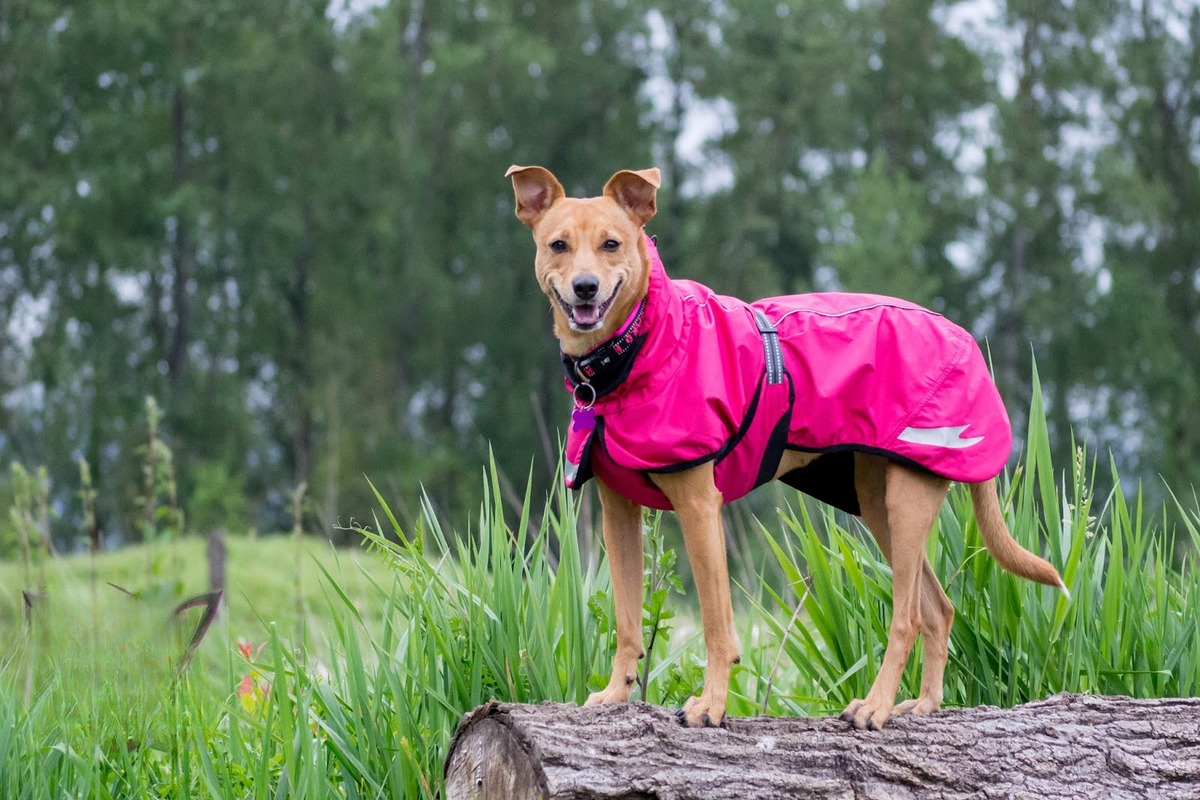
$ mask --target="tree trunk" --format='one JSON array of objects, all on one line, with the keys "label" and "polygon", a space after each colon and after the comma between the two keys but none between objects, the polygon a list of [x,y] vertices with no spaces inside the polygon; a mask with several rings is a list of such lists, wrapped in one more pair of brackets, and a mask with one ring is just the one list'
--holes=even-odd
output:
[{"label": "tree trunk", "polygon": [[314,372],[309,293],[314,246],[313,217],[309,201],[304,200],[301,210],[301,240],[285,290],[292,332],[287,359],[291,380],[291,425],[293,452],[293,474],[296,485],[308,482],[312,468],[315,435],[313,414],[314,410],[312,381]]},{"label": "tree trunk", "polygon": [[728,720],[727,729],[688,729],[681,726],[671,710],[639,703],[587,708],[559,704],[528,705],[489,703],[464,716],[449,746],[445,767],[447,800],[462,798],[795,798],[1052,798],[1200,798],[1200,699],[1133,700],[1129,698],[1063,694],[1007,710],[988,706],[948,710],[929,717],[893,717],[882,732],[857,732],[836,718],[740,718]]},{"label": "tree trunk", "polygon": [[[195,251],[190,229],[190,204],[185,204],[176,211],[176,225],[172,256],[174,271],[172,290],[172,303],[176,316],[175,329],[167,355],[168,379],[171,389],[177,389],[181,383],[187,364],[187,351],[190,340],[191,283],[195,265]],[[186,138],[187,96],[182,83],[177,83],[174,88],[172,106],[173,154],[174,187],[177,192],[187,185],[187,143]]]},{"label": "tree trunk", "polygon": [[226,588],[226,572],[227,562],[226,533],[223,528],[216,526],[211,529],[208,536],[206,552],[209,572],[209,589],[223,594]]}]

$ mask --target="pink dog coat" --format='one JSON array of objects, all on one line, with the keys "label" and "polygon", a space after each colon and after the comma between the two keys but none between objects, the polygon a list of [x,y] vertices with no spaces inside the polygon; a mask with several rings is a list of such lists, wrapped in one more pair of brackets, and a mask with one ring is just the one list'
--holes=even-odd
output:
[{"label": "pink dog coat", "polygon": [[977,482],[992,478],[1003,469],[1012,448],[1009,418],[980,351],[970,334],[938,314],[902,300],[868,294],[826,293],[774,297],[751,303],[717,294],[695,281],[669,279],[651,239],[645,241],[652,267],[647,299],[615,337],[580,359],[562,356],[578,408],[595,391],[600,395],[568,432],[566,482],[577,490],[594,474],[620,494],[644,506],[669,510],[672,504],[650,479],[650,473],[678,471],[713,460],[716,485],[729,503],[773,478],[785,448],[824,454],[816,463],[781,476],[782,481],[850,513],[860,513],[853,477],[853,452],[871,452],[954,481]]}]

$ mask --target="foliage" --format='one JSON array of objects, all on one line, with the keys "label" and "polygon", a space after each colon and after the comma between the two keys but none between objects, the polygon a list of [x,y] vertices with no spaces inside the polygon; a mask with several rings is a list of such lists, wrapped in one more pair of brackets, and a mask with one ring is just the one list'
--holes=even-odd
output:
[{"label": "foliage", "polygon": [[199,463],[194,466],[191,473],[193,487],[190,499],[187,505],[190,523],[198,531],[207,532],[216,527],[225,527],[232,533],[244,533],[247,527],[247,502],[244,476],[233,473],[226,462],[213,460]]},{"label": "foliage", "polygon": [[[96,478],[95,523],[108,541],[137,541],[144,526],[140,416],[146,395],[159,398],[185,520],[202,531],[222,511],[266,532],[288,528],[287,491],[305,481],[320,526],[366,515],[373,501],[359,475],[373,475],[410,526],[422,510],[401,500],[425,491],[443,518],[460,518],[474,503],[474,469],[493,442],[502,475],[524,475],[534,442],[537,493],[547,491],[555,468],[554,427],[566,420],[567,402],[533,274],[529,233],[515,221],[504,169],[513,162],[550,165],[573,193],[595,193],[614,169],[656,163],[665,169],[655,232],[670,271],[746,297],[830,288],[902,294],[943,311],[988,341],[1014,419],[1027,404],[1031,351],[1040,357],[1055,459],[1069,460],[1071,425],[1094,453],[1112,450],[1122,474],[1161,500],[1160,473],[1176,488],[1200,482],[1200,430],[1183,411],[1200,406],[1200,176],[1199,10],[1186,3],[1088,3],[794,0],[573,2],[392,0],[378,4],[292,0],[59,4],[31,0],[0,4],[0,432],[0,461],[47,466],[55,537],[64,549],[86,534],[76,483],[81,455]],[[1,474],[0,497],[12,495],[11,476]]]},{"label": "foliage", "polygon": [[146,444],[137,448],[137,452],[144,460],[142,468],[143,480],[143,495],[137,499],[143,514],[141,530],[141,541],[171,542],[184,534],[183,517],[178,498],[173,451],[160,435],[161,410],[153,397],[146,397],[145,404],[149,438]]},{"label": "foliage", "polygon": [[38,575],[36,586],[41,591],[45,590],[45,563],[51,554],[49,530],[50,521],[48,475],[43,467],[32,474],[21,465],[14,462],[11,467],[13,494],[9,511],[9,519],[15,534],[16,548],[24,568],[24,584],[30,591],[34,589],[34,570],[37,569]]},{"label": "foliage", "polygon": [[[1005,512],[1016,535],[1063,567],[1074,601],[1001,574],[982,552],[964,492],[953,493],[928,552],[957,609],[947,676],[947,701],[1009,703],[1065,688],[1145,694],[1196,694],[1199,520],[1189,488],[1200,481],[1200,351],[1200,10],[1187,4],[1007,2],[974,21],[945,0],[554,3],[505,0],[355,4],[294,0],[59,4],[35,0],[0,5],[0,459],[28,465],[0,473],[0,552],[22,559],[0,571],[0,792],[6,796],[437,795],[440,753],[457,715],[484,698],[580,700],[607,671],[613,640],[605,566],[585,558],[574,532],[580,510],[555,481],[554,425],[567,411],[524,228],[513,219],[509,163],[548,164],[572,193],[594,193],[614,169],[657,163],[665,170],[655,231],[670,271],[747,297],[824,288],[897,293],[931,304],[989,340],[1001,386],[1025,433],[1023,460],[1004,489]],[[888,612],[888,569],[859,527],[790,495],[777,523],[762,492],[753,504],[770,557],[745,584],[744,661],[733,671],[733,714],[771,710],[823,712],[862,692],[880,657]],[[204,585],[200,544],[184,527],[279,530],[365,517],[381,493],[395,504],[368,536],[387,562],[350,573],[295,557],[308,539],[230,539],[229,632],[268,646],[241,653],[211,637],[191,678],[169,685],[161,632],[102,582],[139,589],[147,611]],[[698,687],[704,665],[696,632],[672,591],[685,584],[656,517],[647,519],[644,698],[676,704]],[[490,442],[496,445],[478,526],[459,535],[441,527],[477,501],[474,473]],[[78,549],[82,539],[152,543],[83,563],[49,555]],[[41,628],[25,628],[21,589],[38,590]],[[510,488],[541,440],[524,499]],[[1023,382],[1036,350],[1044,382]],[[1184,500],[1166,505],[1161,474]],[[530,498],[552,495],[540,518]]]},{"label": "foliage", "polygon": [[[656,647],[665,647],[669,642],[672,626],[671,621],[676,615],[675,609],[667,605],[671,593],[684,594],[682,582],[675,570],[677,559],[675,551],[666,547],[664,533],[661,527],[662,512],[643,509],[643,525],[645,544],[643,597],[643,640],[645,644],[645,654],[638,682],[641,692],[640,698],[650,703],[656,701],[648,692],[651,671],[655,666]],[[684,690],[683,699],[690,695],[693,687],[700,684],[695,681]],[[668,702],[671,694],[668,689],[656,702]],[[678,680],[667,685],[678,685]]]},{"label": "foliage", "polygon": [[[96,606],[84,601],[54,603],[49,640],[26,634],[0,663],[0,792],[15,798],[209,795],[214,797],[339,796],[437,797],[445,748],[460,714],[487,700],[579,702],[605,680],[614,648],[607,568],[584,562],[576,532],[580,504],[563,488],[554,493],[538,519],[527,488],[516,525],[506,523],[501,481],[494,462],[487,471],[477,529],[462,536],[445,531],[426,497],[419,525],[406,529],[379,498],[384,525],[356,526],[379,563],[340,573],[332,559],[317,560],[322,586],[305,604],[312,614],[303,642],[286,639],[287,587],[287,575],[273,575],[277,587],[245,585],[255,597],[274,598],[275,611],[262,613],[267,627],[251,631],[248,612],[233,605],[227,642],[209,637],[190,676],[173,684],[170,666],[180,644],[165,636],[157,607],[113,594]],[[955,486],[929,546],[929,557],[957,609],[946,681],[947,703],[1011,705],[1062,690],[1165,696],[1200,694],[1200,570],[1190,549],[1177,562],[1170,534],[1158,528],[1139,498],[1112,491],[1100,503],[1093,494],[1095,462],[1081,448],[1066,471],[1055,470],[1035,380],[1026,449],[1020,468],[1002,488],[1004,514],[1017,539],[1059,564],[1075,599],[1004,574],[984,553],[966,490]],[[730,710],[733,715],[757,715],[768,702],[771,713],[829,713],[865,691],[882,657],[890,611],[890,572],[863,529],[830,512],[813,513],[797,494],[778,519],[758,526],[786,580],[747,587],[739,620],[744,650],[731,685]],[[659,515],[647,515],[646,622],[665,645],[668,619],[687,639],[670,650],[657,645],[647,659],[648,699],[676,704],[701,687],[703,653],[688,604],[680,615],[674,557],[662,536]],[[260,564],[286,564],[290,541],[233,539],[230,547],[247,548],[231,563],[256,562],[244,577],[267,577]],[[1200,547],[1200,511],[1179,505],[1187,536]],[[900,694],[917,691],[920,658],[913,656]],[[22,665],[37,666],[31,700],[24,700]]]}]

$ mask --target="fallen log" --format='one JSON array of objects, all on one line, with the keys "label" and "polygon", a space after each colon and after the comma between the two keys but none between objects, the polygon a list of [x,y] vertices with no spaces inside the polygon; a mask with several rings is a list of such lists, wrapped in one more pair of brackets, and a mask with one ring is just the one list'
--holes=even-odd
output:
[{"label": "fallen log", "polygon": [[464,716],[448,748],[445,765],[446,799],[621,798],[632,800],[699,798],[1038,798],[1163,798],[1195,800],[1200,797],[1200,699],[1135,700],[1130,698],[1063,694],[1006,710],[990,706],[948,710],[926,717],[894,717],[882,732],[858,732],[835,718],[729,718],[726,729],[684,729],[671,710],[639,703],[586,708],[550,703],[534,706],[491,702]]}]

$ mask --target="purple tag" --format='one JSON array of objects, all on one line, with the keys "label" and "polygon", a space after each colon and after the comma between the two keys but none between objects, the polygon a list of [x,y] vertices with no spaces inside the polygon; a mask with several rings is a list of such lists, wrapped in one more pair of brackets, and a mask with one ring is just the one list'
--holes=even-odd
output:
[{"label": "purple tag", "polygon": [[572,432],[589,431],[595,429],[595,409],[590,408],[576,408],[572,413]]}]

